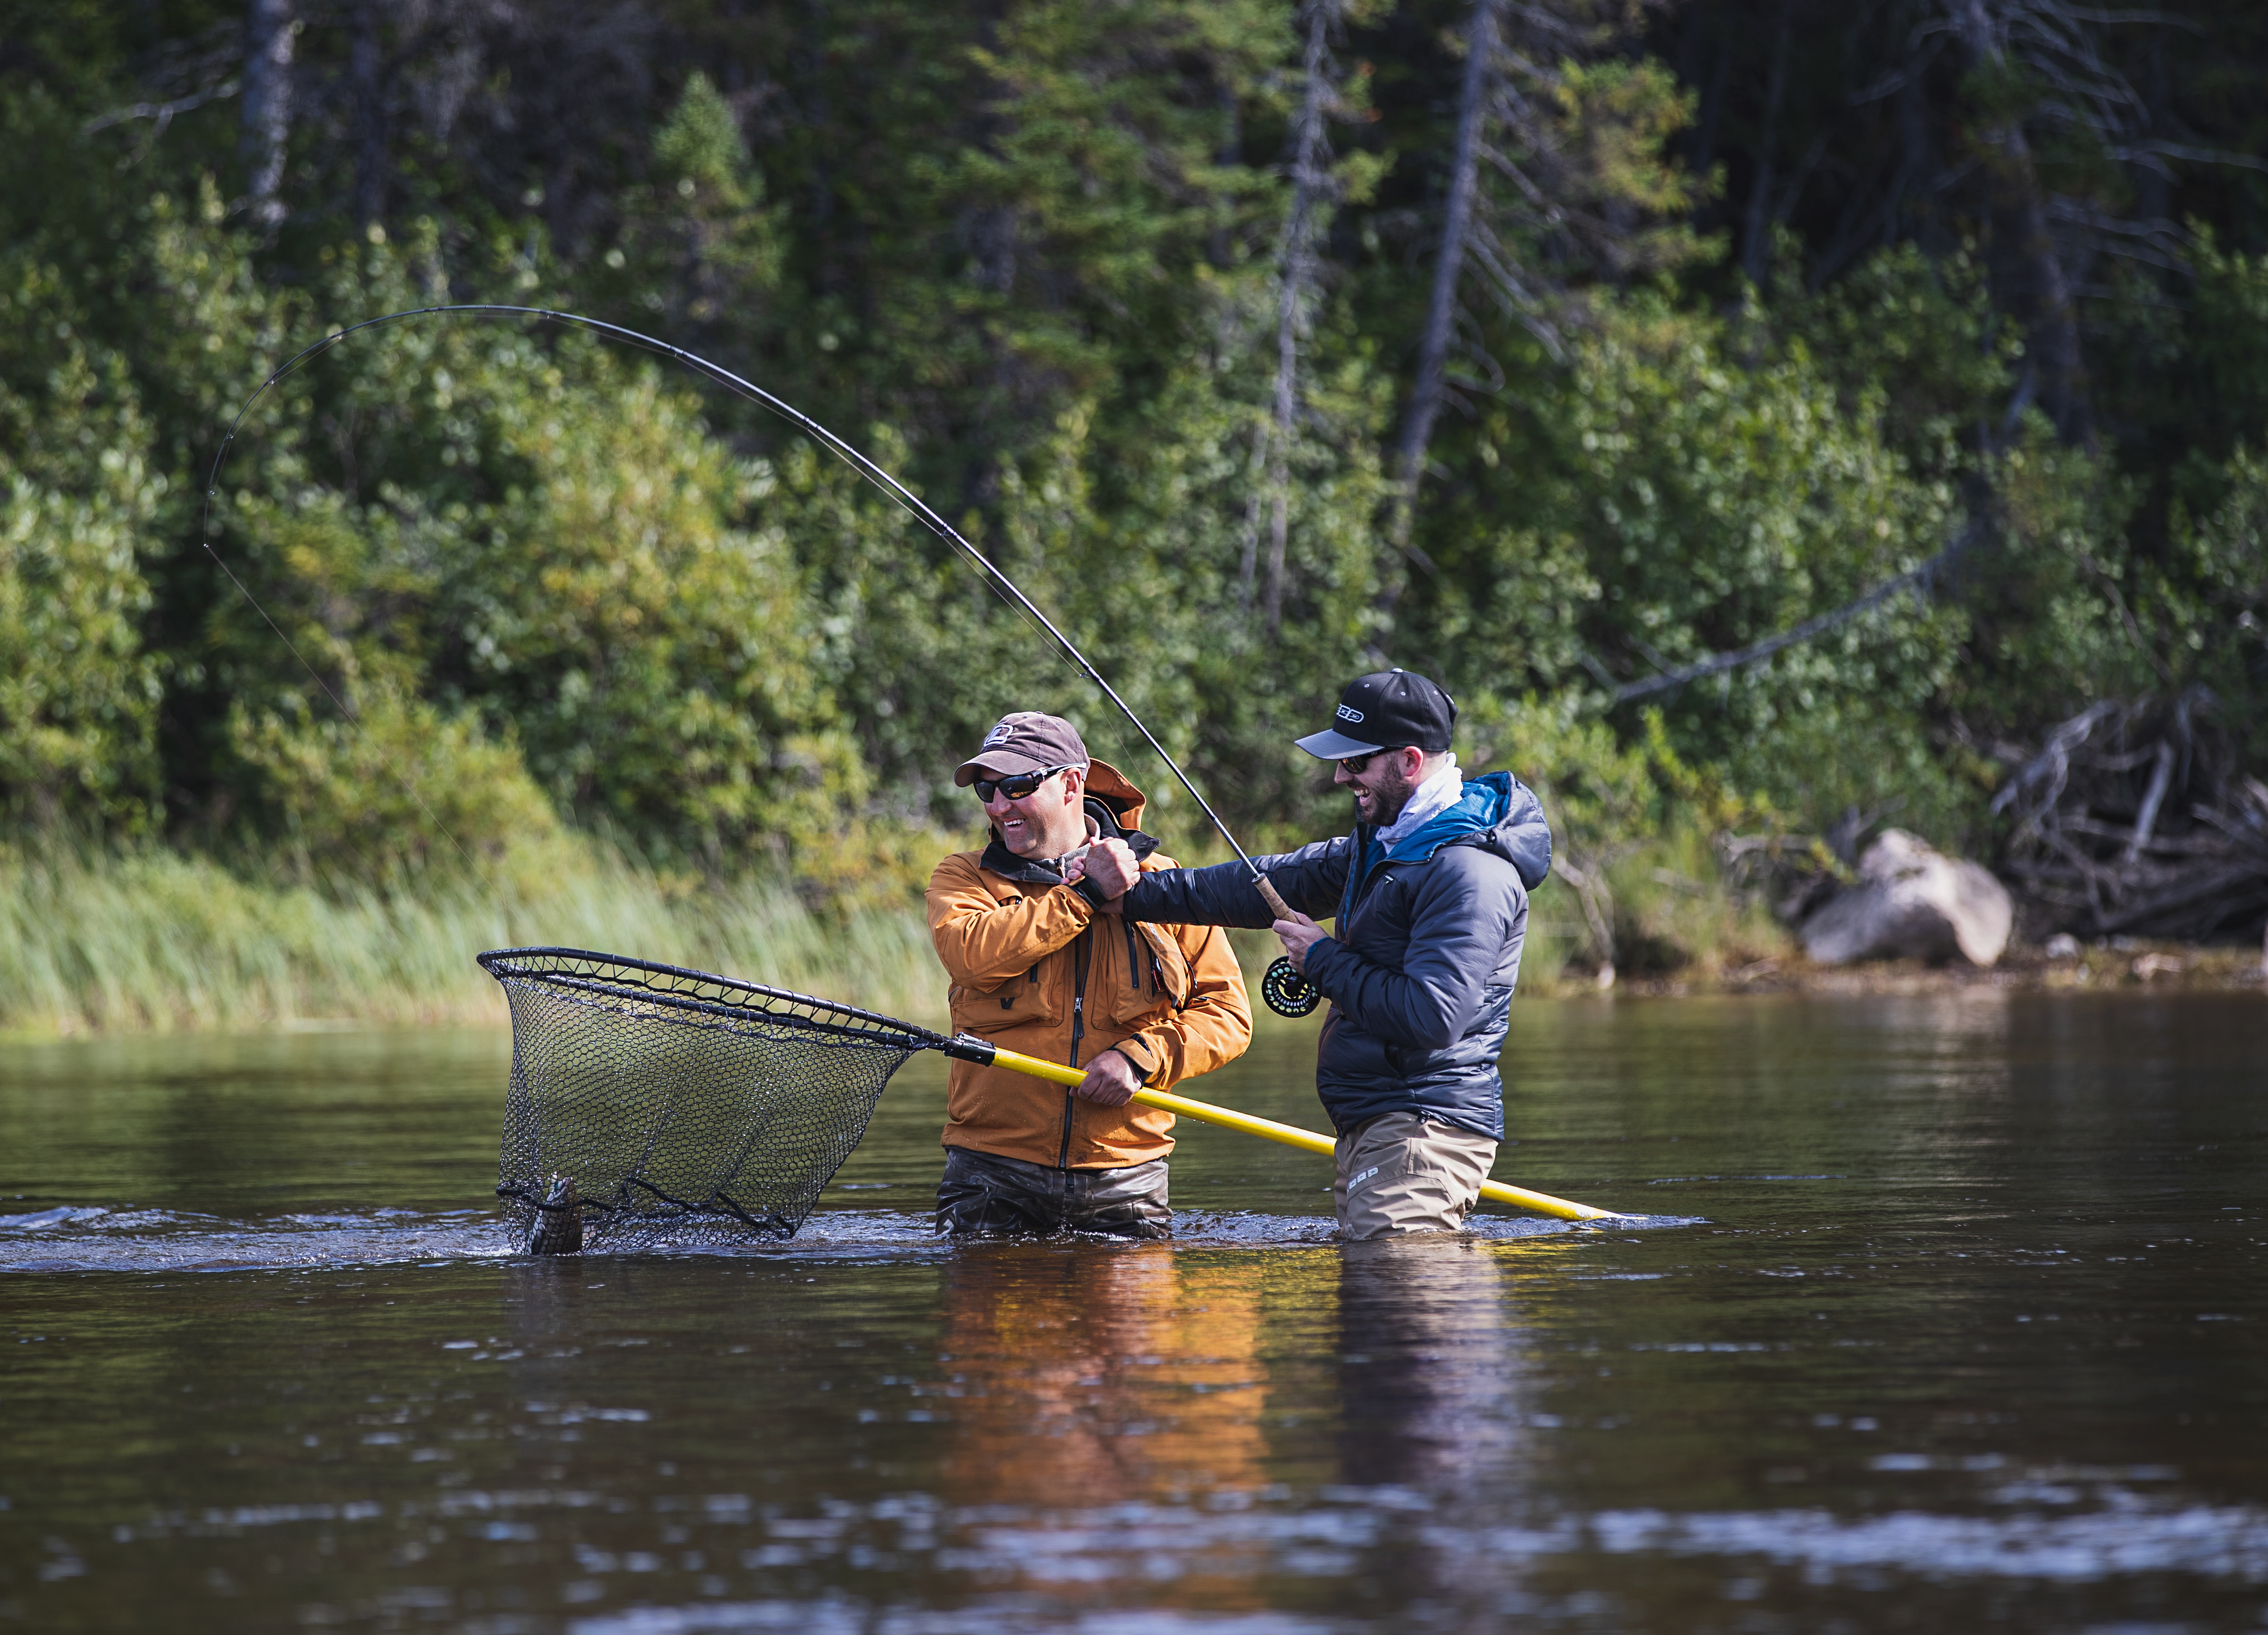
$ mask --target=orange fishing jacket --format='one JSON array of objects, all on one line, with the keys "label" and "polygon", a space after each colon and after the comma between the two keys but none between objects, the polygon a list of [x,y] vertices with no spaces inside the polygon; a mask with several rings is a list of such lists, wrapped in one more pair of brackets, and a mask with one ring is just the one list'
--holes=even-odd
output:
[{"label": "orange fishing jacket", "polygon": [[[926,895],[932,941],[949,976],[952,1026],[1023,1054],[1081,1066],[1116,1047],[1145,1075],[1145,1088],[1164,1089],[1235,1059],[1250,1041],[1251,1014],[1240,967],[1223,932],[1214,927],[1130,923],[1097,910],[1046,865],[1017,858],[995,840],[986,851],[953,854],[935,869]],[[1173,1115],[1130,1102],[1115,1108],[1079,1099],[1066,1087],[1004,1069],[953,1061],[943,1144],[1066,1168],[1115,1168],[1166,1156],[1173,1149]],[[1147,871],[1176,866],[1136,830],[1144,811],[1143,794],[1106,762],[1093,762],[1087,785],[1090,832],[1098,830],[1097,803],[1114,817]]]}]

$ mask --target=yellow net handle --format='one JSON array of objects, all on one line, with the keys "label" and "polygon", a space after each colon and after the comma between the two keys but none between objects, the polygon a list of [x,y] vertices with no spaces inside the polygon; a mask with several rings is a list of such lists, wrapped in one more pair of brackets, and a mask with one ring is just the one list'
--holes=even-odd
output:
[{"label": "yellow net handle", "polygon": [[[1144,1089],[1134,1092],[1133,1100],[1145,1105],[1327,1156],[1334,1154],[1336,1146],[1331,1137],[1226,1108],[1166,1093]],[[1571,1220],[1612,1219],[1616,1213],[1498,1182],[1483,1181],[1479,1195],[1491,1201]],[[963,1035],[954,1043],[989,1049],[990,1064],[1071,1086],[1084,1080],[1085,1070],[989,1045]],[[983,1059],[970,1049],[968,1059]]]}]

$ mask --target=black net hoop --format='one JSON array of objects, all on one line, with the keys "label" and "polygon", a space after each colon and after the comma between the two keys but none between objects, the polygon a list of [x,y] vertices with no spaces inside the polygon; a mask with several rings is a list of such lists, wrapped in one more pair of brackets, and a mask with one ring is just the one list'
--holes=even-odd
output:
[{"label": "black net hoop", "polygon": [[573,1178],[587,1247],[624,1248],[644,1240],[792,1235],[864,1133],[887,1082],[912,1054],[948,1046],[946,1037],[874,1013],[700,971],[578,949],[543,947],[483,952],[477,961],[505,990],[513,1023],[513,1057],[497,1189],[517,1234],[524,1237],[555,1176]]}]

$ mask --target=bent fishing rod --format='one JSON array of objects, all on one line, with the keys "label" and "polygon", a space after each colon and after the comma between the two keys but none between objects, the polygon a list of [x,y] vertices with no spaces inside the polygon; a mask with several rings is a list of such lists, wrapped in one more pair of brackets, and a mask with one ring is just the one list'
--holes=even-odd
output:
[{"label": "bent fishing rod", "polygon": [[[1009,576],[899,479],[844,438],[767,389],[684,348],[611,322],[556,309],[492,303],[438,304],[388,313],[348,325],[303,350],[269,374],[235,416],[216,455],[204,506],[203,548],[248,599],[251,594],[212,549],[210,519],[221,468],[243,422],[269,389],[311,361],[357,334],[434,315],[530,319],[583,330],[673,359],[687,370],[778,415],[837,457],[977,568],[994,589],[1050,637],[1064,657],[1117,708],[1231,846],[1271,912],[1279,919],[1292,919],[1293,912],[1184,770],[1101,673]],[[1263,988],[1272,1007],[1289,1016],[1314,1010],[1321,995],[1280,960]]]},{"label": "bent fishing rod", "polygon": [[[269,375],[238,412],[215,455],[202,512],[202,549],[328,694],[328,685],[211,545],[211,516],[223,465],[243,423],[269,389],[355,334],[435,314],[533,319],[581,329],[672,358],[689,371],[776,413],[818,441],[978,568],[991,586],[1054,641],[1063,654],[1110,700],[1197,804],[1241,861],[1270,910],[1281,920],[1293,913],[1183,770],[1098,669],[1009,577],[895,476],[808,415],[731,371],[684,349],[608,321],[552,309],[483,303],[438,305],[385,314],[345,327],[301,350]],[[1336,1152],[1329,1136],[1164,1092],[1142,1089],[1132,1095],[1141,1104],[1328,1156]],[[1007,1069],[1070,1086],[1084,1082],[1085,1071],[1013,1052],[966,1034],[947,1040],[907,1024],[891,1024],[951,1057]],[[1613,1212],[1502,1182],[1484,1181],[1480,1195],[1493,1201],[1577,1221],[1616,1219]],[[1285,959],[1277,960],[1262,983],[1270,1006],[1286,1017],[1304,1016],[1320,1004],[1321,992]],[[780,990],[758,991],[801,1004],[828,1005]],[[330,695],[350,722],[354,714]],[[482,955],[483,966],[505,954]],[[577,954],[569,949],[527,951]]]}]

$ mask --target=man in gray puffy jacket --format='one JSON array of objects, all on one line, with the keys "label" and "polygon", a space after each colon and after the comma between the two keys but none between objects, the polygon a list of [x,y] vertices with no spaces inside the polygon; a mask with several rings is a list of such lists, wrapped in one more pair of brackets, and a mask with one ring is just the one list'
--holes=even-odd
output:
[{"label": "man in gray puffy jacket", "polygon": [[[1342,694],[1334,726],[1297,740],[1312,755],[1338,762],[1335,781],[1352,792],[1357,823],[1351,835],[1255,861],[1295,913],[1292,920],[1275,920],[1241,863],[1137,874],[1130,855],[1106,843],[1089,853],[1086,872],[1116,910],[1136,920],[1274,928],[1292,961],[1331,1003],[1318,1043],[1317,1092],[1337,1134],[1335,1203],[1342,1235],[1351,1240],[1462,1226],[1505,1131],[1498,1064],[1528,921],[1528,894],[1548,874],[1552,850],[1548,823],[1535,795],[1506,772],[1465,781],[1450,751],[1455,703],[1426,677],[1397,668],[1358,678]],[[1335,917],[1329,933],[1315,921]]]}]

